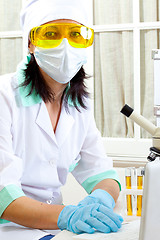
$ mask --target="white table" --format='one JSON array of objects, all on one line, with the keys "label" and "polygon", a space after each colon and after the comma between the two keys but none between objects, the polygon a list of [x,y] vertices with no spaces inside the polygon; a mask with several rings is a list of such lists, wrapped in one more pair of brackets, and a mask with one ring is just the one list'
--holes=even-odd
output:
[{"label": "white table", "polygon": [[[131,240],[138,240],[139,230],[139,220],[135,220],[137,221],[130,222],[129,224],[125,224],[122,228],[118,233],[104,234],[100,233],[90,234],[85,234],[77,235],[71,232],[65,230],[61,232],[60,232],[52,239],[55,240],[87,240],[85,239],[92,240]],[[44,236],[50,233],[54,234],[54,231],[46,231],[35,229],[31,229],[20,226],[12,223],[9,223],[2,226],[1,224],[0,229],[0,239],[7,240],[38,240]]]}]

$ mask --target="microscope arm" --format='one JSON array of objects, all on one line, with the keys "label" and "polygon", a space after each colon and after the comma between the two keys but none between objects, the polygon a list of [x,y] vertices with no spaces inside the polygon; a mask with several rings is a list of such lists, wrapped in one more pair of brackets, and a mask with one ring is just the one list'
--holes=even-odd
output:
[{"label": "microscope arm", "polygon": [[121,113],[122,113],[127,117],[128,117],[138,124],[140,126],[143,128],[152,135],[152,139],[153,147],[150,149],[152,153],[160,155],[160,128],[158,127],[157,127],[141,115],[137,113],[130,107],[127,104],[122,108]]}]

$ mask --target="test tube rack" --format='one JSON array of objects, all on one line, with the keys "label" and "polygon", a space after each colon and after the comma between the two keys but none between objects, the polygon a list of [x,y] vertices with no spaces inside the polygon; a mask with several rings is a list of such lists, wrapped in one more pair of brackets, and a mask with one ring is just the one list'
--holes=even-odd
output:
[{"label": "test tube rack", "polygon": [[125,171],[125,186],[122,190],[122,199],[124,200],[123,209],[122,208],[123,214],[127,220],[133,220],[134,218],[136,219],[139,217],[141,217],[142,205],[143,192],[144,178],[144,168],[140,167],[141,168],[136,168],[132,167],[130,168],[126,168]]}]

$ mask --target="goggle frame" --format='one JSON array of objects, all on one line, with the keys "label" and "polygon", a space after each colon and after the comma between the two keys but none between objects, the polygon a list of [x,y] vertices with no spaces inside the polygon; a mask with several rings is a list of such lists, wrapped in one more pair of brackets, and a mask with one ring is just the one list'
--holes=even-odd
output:
[{"label": "goggle frame", "polygon": [[71,46],[77,48],[86,48],[92,45],[93,44],[94,36],[94,31],[93,29],[80,24],[72,23],[50,23],[32,28],[29,35],[30,40],[32,44],[38,47],[45,48],[55,48],[59,46],[64,38],[67,38],[68,41]]}]

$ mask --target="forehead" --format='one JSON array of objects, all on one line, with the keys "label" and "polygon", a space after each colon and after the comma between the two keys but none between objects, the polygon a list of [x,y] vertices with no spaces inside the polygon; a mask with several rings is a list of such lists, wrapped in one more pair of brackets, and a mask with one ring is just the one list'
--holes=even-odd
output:
[{"label": "forehead", "polygon": [[[72,23],[81,24],[79,22],[69,19],[59,19],[51,21],[45,23],[45,24],[52,23],[64,23],[62,22],[67,23]],[[43,23],[42,25],[44,25]]]}]

